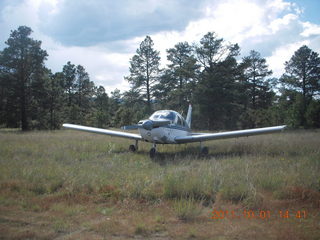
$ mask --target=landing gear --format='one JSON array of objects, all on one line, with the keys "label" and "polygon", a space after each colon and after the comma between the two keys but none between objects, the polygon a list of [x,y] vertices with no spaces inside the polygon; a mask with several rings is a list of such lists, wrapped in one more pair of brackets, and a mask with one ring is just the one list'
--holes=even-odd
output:
[{"label": "landing gear", "polygon": [[156,149],[155,148],[151,148],[150,153],[149,151],[150,158],[154,159],[153,158],[155,157],[156,153]]},{"label": "landing gear", "polygon": [[129,151],[134,152],[137,150],[135,146],[136,145],[130,145],[129,147]]},{"label": "landing gear", "polygon": [[201,155],[203,156],[207,156],[209,152],[208,147],[202,147],[201,150]]},{"label": "landing gear", "polygon": [[149,154],[151,159],[152,158],[153,159],[156,155],[156,144],[153,144],[153,147],[151,148]]},{"label": "landing gear", "polygon": [[134,152],[138,150],[138,141],[137,139],[134,146],[133,144],[129,146],[129,151]]},{"label": "landing gear", "polygon": [[201,156],[207,156],[209,152],[209,151],[208,147],[204,146],[202,146],[202,142],[200,142],[200,152]]}]

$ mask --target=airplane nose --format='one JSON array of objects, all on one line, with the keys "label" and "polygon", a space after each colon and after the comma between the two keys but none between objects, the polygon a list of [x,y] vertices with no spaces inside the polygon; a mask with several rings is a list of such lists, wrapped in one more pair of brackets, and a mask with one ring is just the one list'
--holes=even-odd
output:
[{"label": "airplane nose", "polygon": [[146,120],[148,121],[145,121],[142,125],[143,128],[150,131],[151,129],[152,131],[153,126],[153,122],[150,120]]}]

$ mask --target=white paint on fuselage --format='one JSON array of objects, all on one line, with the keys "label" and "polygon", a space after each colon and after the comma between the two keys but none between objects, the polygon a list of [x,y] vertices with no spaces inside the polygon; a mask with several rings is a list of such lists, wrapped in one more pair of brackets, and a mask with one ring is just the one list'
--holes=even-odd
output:
[{"label": "white paint on fuselage", "polygon": [[167,127],[157,127],[159,128],[154,128],[151,130],[147,130],[143,128],[139,128],[139,131],[142,138],[147,141],[150,142],[165,144],[176,143],[175,140],[176,137],[189,136],[190,132],[186,130],[182,129],[178,129]]}]

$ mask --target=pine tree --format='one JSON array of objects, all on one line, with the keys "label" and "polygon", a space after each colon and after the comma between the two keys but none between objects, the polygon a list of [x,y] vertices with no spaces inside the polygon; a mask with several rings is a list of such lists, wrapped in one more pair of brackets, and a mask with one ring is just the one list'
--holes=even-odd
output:
[{"label": "pine tree", "polygon": [[296,91],[302,94],[301,104],[297,104],[300,106],[299,112],[302,114],[297,115],[301,119],[297,121],[303,126],[307,126],[306,112],[308,108],[308,106],[312,101],[314,97],[320,95],[320,59],[319,54],[311,50],[311,49],[304,45],[297,50],[291,58],[290,60],[285,63],[285,67],[286,73],[282,76],[280,80],[286,88]]},{"label": "pine tree", "polygon": [[[0,66],[2,72],[10,82],[8,85],[10,94],[11,95],[8,99],[7,106],[7,110],[12,109],[13,106],[17,107],[20,116],[19,119],[22,130],[29,130],[30,126],[30,115],[32,84],[35,81],[41,76],[44,69],[44,62],[46,59],[47,55],[46,51],[41,49],[41,42],[30,38],[32,32],[31,28],[25,26],[21,26],[16,30],[12,31],[9,38],[6,42],[8,46],[0,53]],[[14,101],[10,101],[15,98],[18,102]]]},{"label": "pine tree", "polygon": [[157,93],[159,97],[163,98],[167,106],[176,109],[180,108],[180,110],[187,107],[189,101],[191,101],[192,95],[196,81],[199,67],[193,53],[193,48],[186,42],[179,42],[174,47],[167,50],[167,58],[170,62],[167,67],[162,76],[160,82],[157,86]]},{"label": "pine tree", "polygon": [[154,91],[153,86],[157,83],[159,76],[159,71],[160,59],[159,52],[153,49],[154,44],[150,36],[146,36],[144,40],[140,45],[136,52],[136,56],[135,54],[130,61],[130,76],[126,77],[128,81],[134,89],[138,89],[142,95],[147,101],[148,110],[151,111],[151,102],[153,95]]},{"label": "pine tree", "polygon": [[296,51],[289,61],[285,62],[285,67],[286,73],[282,76],[281,81],[288,87],[298,91],[302,93],[305,103],[313,97],[320,94],[320,81],[319,83],[320,75],[320,59],[319,54],[311,50],[311,49],[304,45]]},{"label": "pine tree", "polygon": [[269,120],[267,116],[269,111],[268,107],[271,107],[273,99],[275,95],[271,88],[271,84],[274,79],[266,79],[273,73],[268,68],[266,61],[257,51],[251,50],[249,56],[244,57],[242,63],[240,64],[240,68],[242,72],[241,81],[240,80],[242,92],[240,103],[243,105],[243,111],[240,117],[241,124],[243,128],[251,128],[261,126],[269,125]]},{"label": "pine tree", "polygon": [[109,100],[109,110],[110,116],[112,120],[111,121],[111,125],[114,126],[118,126],[118,119],[115,118],[116,113],[120,107],[122,100],[122,96],[119,89],[114,89],[116,90],[112,91]]},{"label": "pine tree", "polygon": [[195,113],[195,119],[201,122],[202,128],[211,129],[236,128],[236,119],[238,115],[237,96],[237,86],[236,79],[239,75],[237,62],[235,58],[239,53],[239,48],[237,44],[233,45],[226,45],[223,40],[218,38],[215,34],[210,32],[201,39],[200,44],[196,48],[196,55],[199,62],[202,66],[202,71],[200,75],[200,79],[195,92],[195,99],[199,107],[200,113],[205,113],[198,116]]},{"label": "pine tree", "polygon": [[62,70],[64,82],[64,88],[67,95],[67,99],[68,107],[71,107],[72,103],[74,100],[75,83],[76,79],[76,69],[75,65],[68,61],[66,65],[63,66],[63,72]]},{"label": "pine tree", "polygon": [[243,58],[242,66],[244,73],[244,82],[247,94],[249,98],[250,106],[254,110],[260,107],[267,107],[272,102],[270,102],[272,95],[267,93],[270,92],[270,86],[268,81],[266,77],[271,75],[272,71],[268,69],[268,66],[265,59],[261,57],[261,55],[257,51],[251,50],[249,56]]},{"label": "pine tree", "polygon": [[93,96],[95,91],[95,87],[93,82],[91,81],[90,80],[88,73],[86,72],[84,67],[80,65],[77,65],[75,75],[76,77],[74,89],[75,90],[74,94],[75,102],[73,108],[73,117],[75,117],[75,120],[81,124],[87,124],[90,120],[91,116],[90,116],[92,105],[93,107]]},{"label": "pine tree", "polygon": [[20,126],[19,100],[16,96],[17,94],[15,86],[15,84],[12,80],[12,75],[10,72],[6,72],[6,69],[4,68],[0,65],[0,125],[6,127],[16,128]]},{"label": "pine tree", "polygon": [[95,118],[95,122],[97,126],[98,127],[102,128],[106,127],[110,124],[109,105],[109,99],[108,95],[105,91],[105,89],[103,86],[99,86],[96,90],[96,95],[94,103],[95,103],[95,111],[96,109]]},{"label": "pine tree", "polygon": [[66,106],[65,102],[64,101],[65,96],[64,95],[64,83],[63,74],[60,72],[57,73],[49,75],[49,80],[47,83],[46,87],[48,95],[48,100],[49,122],[49,129],[53,130],[54,129],[59,129],[62,123],[63,119],[63,111]]}]

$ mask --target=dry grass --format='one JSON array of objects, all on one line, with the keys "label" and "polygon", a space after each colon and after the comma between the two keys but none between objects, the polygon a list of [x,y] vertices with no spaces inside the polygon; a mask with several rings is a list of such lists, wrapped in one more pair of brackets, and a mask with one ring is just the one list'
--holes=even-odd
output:
[{"label": "dry grass", "polygon": [[[220,239],[236,238],[241,239],[316,239],[320,234],[319,217],[320,199],[320,131],[289,131],[278,134],[208,142],[211,154],[205,158],[199,157],[197,144],[183,145],[166,145],[158,147],[159,154],[155,161],[151,161],[148,156],[150,145],[141,142],[139,151],[133,155],[127,149],[131,141],[99,135],[67,131],[35,132],[4,131],[0,130],[0,239],[50,239],[58,237],[69,239],[124,239],[135,238],[166,239],[170,238],[189,239],[205,239],[213,237]],[[211,220],[211,212],[216,209],[226,211],[234,211],[239,214],[246,210],[258,211],[267,209],[273,213],[269,220],[253,219],[227,219]],[[307,211],[309,216],[305,219],[291,218],[282,220],[278,215],[278,210],[289,210],[292,214],[298,211]]]}]

